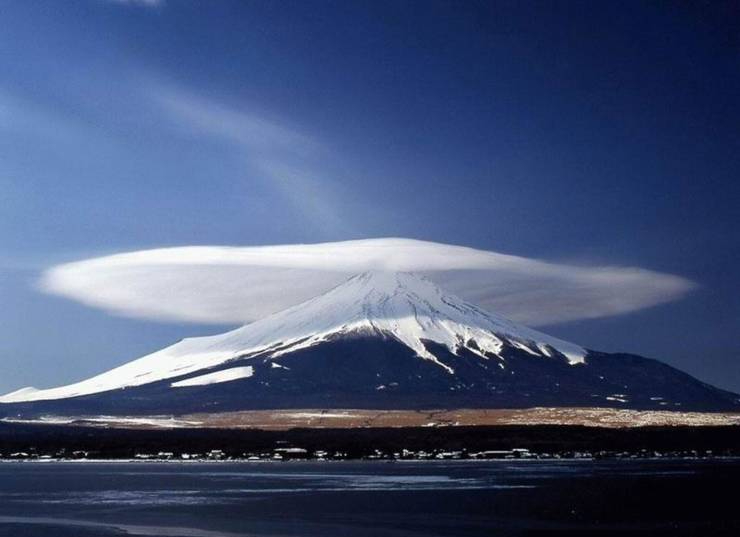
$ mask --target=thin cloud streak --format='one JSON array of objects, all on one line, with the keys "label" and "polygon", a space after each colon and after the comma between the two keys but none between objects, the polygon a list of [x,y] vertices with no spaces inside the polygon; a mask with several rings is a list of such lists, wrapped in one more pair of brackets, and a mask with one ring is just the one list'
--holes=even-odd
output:
[{"label": "thin cloud streak", "polygon": [[183,135],[200,139],[210,139],[229,146],[243,158],[252,175],[264,181],[288,203],[294,212],[299,214],[317,231],[329,234],[347,233],[351,225],[339,216],[338,209],[341,205],[335,198],[331,174],[326,171],[325,162],[333,160],[329,150],[316,139],[288,125],[254,112],[228,106],[214,100],[194,95],[172,85],[153,83],[148,86],[148,96],[180,131]]},{"label": "thin cloud streak", "polygon": [[149,95],[177,122],[183,127],[192,129],[196,135],[206,135],[218,137],[225,141],[235,144],[250,152],[264,155],[272,153],[286,153],[295,155],[308,155],[318,150],[320,145],[310,137],[277,122],[253,113],[227,106],[213,100],[200,97],[172,87],[157,85]]},{"label": "thin cloud streak", "polygon": [[45,273],[40,282],[40,289],[119,315],[147,319],[221,324],[250,322],[301,302],[326,291],[354,274],[371,270],[420,272],[450,291],[471,302],[520,322],[535,326],[623,314],[678,299],[695,287],[694,283],[682,277],[632,267],[586,267],[561,264],[464,247],[406,239],[370,239],[318,244],[247,247],[197,246],[136,251],[54,266]]}]

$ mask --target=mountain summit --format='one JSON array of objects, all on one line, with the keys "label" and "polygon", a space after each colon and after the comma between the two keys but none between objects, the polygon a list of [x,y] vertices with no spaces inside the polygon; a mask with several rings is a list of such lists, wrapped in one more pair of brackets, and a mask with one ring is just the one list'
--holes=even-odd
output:
[{"label": "mountain summit", "polygon": [[710,386],[659,362],[631,355],[606,354],[588,350],[509,321],[443,291],[430,280],[414,274],[377,271],[360,274],[325,293],[300,304],[224,334],[185,339],[176,344],[86,380],[66,386],[41,390],[26,388],[0,397],[0,413],[67,411],[90,413],[139,413],[213,411],[264,408],[416,408],[568,406],[598,406],[684,410],[722,410],[740,408],[737,396]]}]

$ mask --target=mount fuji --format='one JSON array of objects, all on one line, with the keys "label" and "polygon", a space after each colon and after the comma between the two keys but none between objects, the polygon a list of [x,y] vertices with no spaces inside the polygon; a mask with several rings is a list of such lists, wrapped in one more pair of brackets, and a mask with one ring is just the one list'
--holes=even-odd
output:
[{"label": "mount fuji", "polygon": [[479,308],[438,288],[431,280],[411,273],[370,272],[357,275],[320,296],[221,335],[188,339],[81,382],[50,389],[25,388],[0,397],[0,416],[35,416],[52,413],[127,415],[302,408],[350,408],[383,409],[573,407],[602,407],[657,410],[706,411],[740,410],[740,396],[706,384],[661,362],[633,355],[596,352],[520,325]]}]

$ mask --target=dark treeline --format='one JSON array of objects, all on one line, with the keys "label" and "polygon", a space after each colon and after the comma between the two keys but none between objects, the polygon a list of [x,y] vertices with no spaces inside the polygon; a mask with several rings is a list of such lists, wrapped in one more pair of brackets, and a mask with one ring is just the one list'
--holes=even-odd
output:
[{"label": "dark treeline", "polygon": [[241,457],[248,453],[258,453],[286,447],[300,447],[311,453],[316,451],[343,452],[348,459],[365,457],[377,452],[392,453],[404,450],[431,452],[437,450],[474,452],[523,448],[535,453],[598,452],[638,452],[642,451],[668,453],[695,451],[705,453],[740,455],[740,427],[733,426],[679,427],[649,427],[614,429],[577,426],[505,426],[329,429],[294,429],[286,431],[219,429],[177,429],[161,430],[117,429],[74,426],[11,424],[0,424],[0,452],[4,458],[18,452],[57,456],[83,451],[90,458],[129,458],[142,453],[172,452],[177,455],[185,453],[205,453],[212,450],[222,450],[226,456]]}]

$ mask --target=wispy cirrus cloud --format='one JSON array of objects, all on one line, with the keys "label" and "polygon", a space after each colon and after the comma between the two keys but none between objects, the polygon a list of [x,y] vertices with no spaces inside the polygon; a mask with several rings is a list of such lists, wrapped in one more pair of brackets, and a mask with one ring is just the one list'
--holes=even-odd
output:
[{"label": "wispy cirrus cloud", "polygon": [[307,156],[318,150],[320,144],[311,137],[294,128],[260,114],[225,104],[214,99],[204,98],[171,85],[155,84],[148,88],[148,94],[170,117],[175,122],[195,136],[213,136],[244,150],[259,154],[289,154],[295,157],[300,155]]},{"label": "wispy cirrus cloud", "polygon": [[639,268],[606,266],[596,267],[576,266],[451,245],[406,239],[371,239],[328,243],[247,247],[197,246],[136,251],[54,266],[44,274],[41,285],[42,290],[120,315],[147,319],[218,323],[240,323],[249,322],[301,302],[327,290],[354,274],[370,270],[411,271],[425,274],[444,288],[471,302],[515,320],[532,325],[541,325],[624,314],[681,298],[694,287],[694,283],[682,277]]},{"label": "wispy cirrus cloud", "polygon": [[205,140],[223,144],[241,156],[251,175],[266,183],[286,201],[295,213],[299,214],[319,232],[335,233],[340,230],[345,234],[352,225],[340,217],[338,209],[340,204],[334,193],[334,180],[326,165],[334,160],[330,149],[315,137],[286,122],[244,107],[225,104],[219,100],[200,96],[171,84],[153,83],[146,86],[146,95],[182,134],[195,140]]}]

